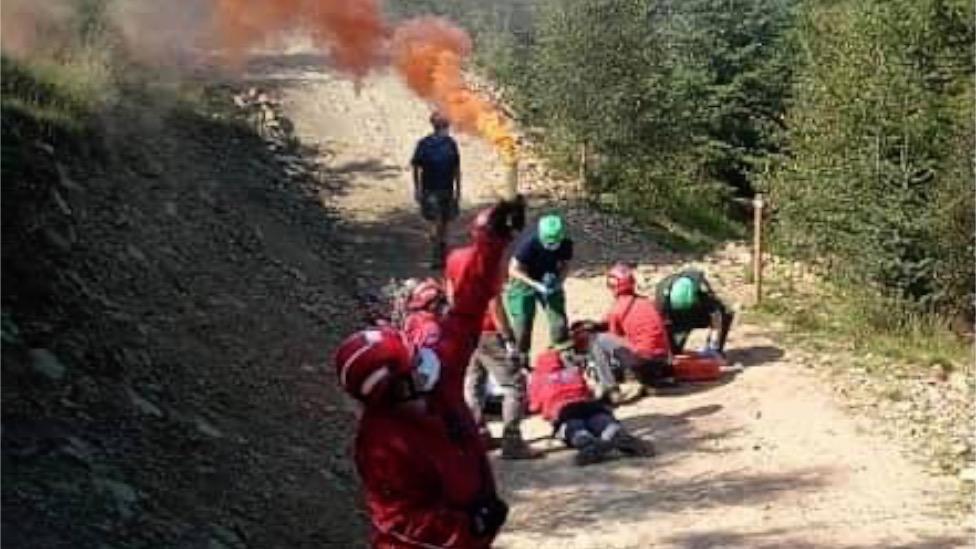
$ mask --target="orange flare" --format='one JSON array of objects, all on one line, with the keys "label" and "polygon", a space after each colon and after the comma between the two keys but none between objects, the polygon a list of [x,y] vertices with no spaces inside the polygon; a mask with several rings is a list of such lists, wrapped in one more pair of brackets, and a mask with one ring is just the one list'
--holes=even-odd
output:
[{"label": "orange flare", "polygon": [[513,163],[516,156],[516,145],[508,122],[493,105],[478,96],[463,79],[463,61],[471,53],[471,40],[465,32],[444,19],[433,17],[423,17],[408,21],[396,29],[393,36],[393,59],[396,67],[411,89],[423,98],[432,101],[460,131],[481,135],[495,147],[507,163]]}]

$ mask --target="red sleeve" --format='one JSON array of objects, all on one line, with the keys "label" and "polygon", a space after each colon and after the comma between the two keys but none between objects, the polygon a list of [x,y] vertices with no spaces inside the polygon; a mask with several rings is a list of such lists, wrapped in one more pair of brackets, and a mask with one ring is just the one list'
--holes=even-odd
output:
[{"label": "red sleeve", "polygon": [[455,548],[479,547],[485,545],[484,541],[473,536],[470,530],[470,518],[466,512],[437,505],[437,480],[416,457],[416,453],[385,443],[377,441],[375,445],[361,446],[357,456],[357,463],[364,486],[372,525],[381,538],[396,541],[405,546]]},{"label": "red sleeve", "polygon": [[480,320],[484,313],[490,300],[496,292],[501,274],[500,264],[507,242],[502,239],[494,237],[486,237],[475,242],[471,253],[463,256],[463,263],[455,266],[452,278],[454,282],[454,301],[447,316],[476,317]]},{"label": "red sleeve", "polygon": [[507,242],[501,238],[487,237],[476,242],[471,253],[465,256],[463,264],[456,266],[453,279],[453,303],[441,323],[442,336],[436,350],[441,360],[443,382],[447,385],[446,390],[458,397],[463,393],[463,383],[464,371],[475,348],[489,301],[495,296],[501,271],[499,267]]}]

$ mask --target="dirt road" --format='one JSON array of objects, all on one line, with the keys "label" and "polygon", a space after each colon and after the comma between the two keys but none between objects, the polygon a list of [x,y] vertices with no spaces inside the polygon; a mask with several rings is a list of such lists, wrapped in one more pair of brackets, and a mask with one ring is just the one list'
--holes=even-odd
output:
[{"label": "dirt road", "polygon": [[[963,547],[971,537],[959,519],[950,519],[941,506],[950,484],[929,476],[903,456],[894,444],[873,435],[870,421],[848,416],[823,383],[759,326],[736,325],[729,344],[731,360],[747,366],[739,376],[714,385],[691,387],[677,394],[650,397],[617,410],[630,429],[656,440],[661,455],[647,461],[618,461],[582,469],[572,466],[569,453],[547,438],[548,430],[538,419],[528,420],[527,431],[536,446],[550,451],[538,462],[494,462],[502,488],[513,508],[499,548],[750,547]],[[397,277],[426,273],[427,250],[410,195],[407,163],[415,140],[427,132],[427,108],[392,76],[372,76],[358,94],[352,84],[324,72],[314,59],[295,58],[272,75],[281,83],[286,110],[302,140],[332,151],[321,160],[348,182],[333,198],[356,232],[348,236],[357,248],[359,283],[363,288]],[[625,227],[584,209],[565,209],[579,250],[574,272],[566,285],[571,318],[599,317],[610,303],[602,278],[602,267],[617,257],[639,261],[645,285],[689,259],[662,252],[654,243],[627,233]],[[461,136],[467,209],[491,196],[502,179],[501,164],[482,142]],[[734,248],[699,260],[719,289],[733,301],[746,290],[742,279],[744,257]],[[534,199],[536,210],[559,206]]]}]

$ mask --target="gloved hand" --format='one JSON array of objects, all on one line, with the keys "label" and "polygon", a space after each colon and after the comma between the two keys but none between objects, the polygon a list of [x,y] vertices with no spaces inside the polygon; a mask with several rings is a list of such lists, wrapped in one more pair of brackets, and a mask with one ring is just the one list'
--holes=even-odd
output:
[{"label": "gloved hand", "polygon": [[710,331],[706,338],[705,346],[701,349],[700,354],[704,356],[711,357],[713,358],[722,356],[723,354],[715,343],[713,339],[714,334]]},{"label": "gloved hand", "polygon": [[706,357],[715,358],[721,356],[721,352],[715,347],[709,343],[704,346],[699,352],[699,354]]},{"label": "gloved hand", "polygon": [[544,284],[540,282],[532,282],[532,288],[539,294],[544,298],[548,296],[550,292],[548,287]]},{"label": "gloved hand", "polygon": [[470,510],[471,520],[471,531],[474,536],[479,538],[488,537],[494,537],[505,522],[507,518],[508,510],[508,505],[496,496],[479,501],[474,504]]},{"label": "gloved hand", "polygon": [[544,289],[543,293],[548,296],[559,292],[562,288],[562,282],[555,273],[546,273],[543,278],[542,283]]},{"label": "gloved hand", "polygon": [[511,200],[501,200],[493,209],[489,218],[488,225],[492,233],[503,238],[510,238],[519,232],[524,228],[525,218],[525,201],[523,196],[519,195]]}]

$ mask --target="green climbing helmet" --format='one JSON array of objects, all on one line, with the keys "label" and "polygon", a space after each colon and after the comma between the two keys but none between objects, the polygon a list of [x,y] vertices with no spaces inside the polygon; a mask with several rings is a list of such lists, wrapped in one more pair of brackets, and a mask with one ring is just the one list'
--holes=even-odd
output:
[{"label": "green climbing helmet", "polygon": [[565,236],[565,230],[562,218],[559,215],[553,214],[542,216],[538,223],[538,232],[539,238],[542,244],[547,247],[554,247],[559,245],[563,240]]},{"label": "green climbing helmet", "polygon": [[696,304],[697,300],[698,289],[694,281],[690,277],[681,276],[672,284],[669,295],[671,309],[678,311],[685,311],[690,309]]}]

